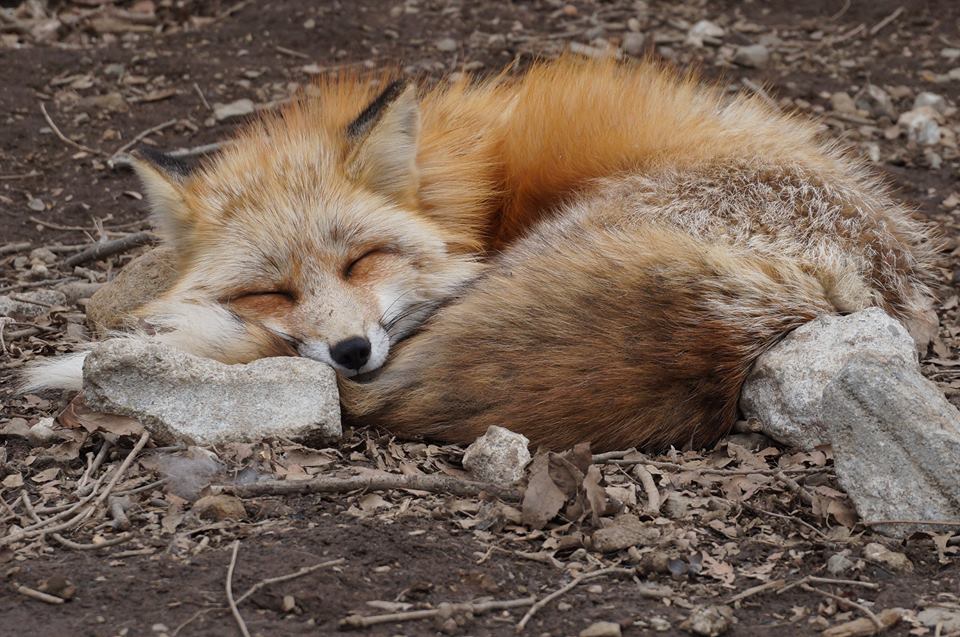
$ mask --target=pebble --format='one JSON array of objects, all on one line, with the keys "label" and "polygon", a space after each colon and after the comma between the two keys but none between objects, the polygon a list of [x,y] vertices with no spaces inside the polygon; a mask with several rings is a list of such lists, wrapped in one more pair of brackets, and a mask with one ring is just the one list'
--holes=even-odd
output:
[{"label": "pebble", "polygon": [[898,125],[906,131],[908,140],[923,145],[934,145],[940,143],[941,133],[937,118],[937,111],[929,106],[921,106],[901,114],[898,120]]},{"label": "pebble", "polygon": [[213,104],[214,112],[214,118],[218,121],[223,121],[251,114],[255,111],[255,106],[252,100],[244,98],[227,104],[217,103]]},{"label": "pebble", "polygon": [[945,113],[947,106],[946,100],[941,95],[934,93],[925,91],[917,95],[914,102],[914,109],[925,107],[928,107],[941,114]]},{"label": "pebble", "polygon": [[525,436],[497,426],[491,426],[484,435],[475,440],[466,450],[463,457],[463,465],[477,480],[507,485],[517,482],[524,476],[526,465],[531,461],[531,455],[528,449],[529,441]]},{"label": "pebble", "polygon": [[901,572],[913,572],[913,564],[905,554],[893,551],[878,543],[870,543],[863,547],[862,553],[865,558],[872,561],[878,562],[894,571]]},{"label": "pebble", "polygon": [[761,44],[742,46],[737,49],[732,62],[745,67],[754,68],[763,68],[768,64],[770,56],[769,48]]},{"label": "pebble", "polygon": [[621,46],[624,52],[632,56],[638,57],[643,55],[646,38],[643,33],[627,32],[629,33],[624,34]]},{"label": "pebble", "polygon": [[601,621],[592,624],[588,627],[579,632],[579,637],[620,637],[622,633],[621,627],[618,623],[605,621]]},{"label": "pebble", "polygon": [[458,46],[457,42],[451,38],[444,38],[439,40],[435,43],[435,47],[440,51],[445,52],[452,52],[457,50]]}]

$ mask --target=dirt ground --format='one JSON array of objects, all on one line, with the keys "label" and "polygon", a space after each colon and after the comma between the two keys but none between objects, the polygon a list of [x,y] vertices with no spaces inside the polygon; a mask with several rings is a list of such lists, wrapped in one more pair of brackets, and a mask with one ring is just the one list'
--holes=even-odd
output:
[{"label": "dirt ground", "polygon": [[[498,611],[448,605],[543,596],[599,568],[622,569],[586,579],[535,613],[524,635],[575,635],[601,621],[619,625],[594,634],[811,635],[862,617],[897,615],[890,635],[960,635],[960,535],[921,533],[899,543],[876,535],[860,523],[835,479],[829,449],[800,454],[754,434],[737,434],[716,449],[655,457],[595,458],[596,475],[582,464],[563,512],[538,529],[517,502],[405,490],[233,498],[202,512],[196,502],[203,485],[267,474],[289,480],[367,470],[460,475],[461,448],[395,440],[380,431],[353,430],[334,448],[312,449],[284,441],[202,450],[149,446],[132,455],[139,431],[82,416],[44,422],[62,410],[64,398],[14,394],[15,374],[31,357],[69,350],[86,336],[82,295],[0,325],[0,635],[241,635],[226,599],[227,570],[236,549],[232,587],[237,597],[258,582],[323,564],[284,582],[267,582],[236,605],[251,635],[336,634],[347,616],[434,610],[437,616],[354,628],[369,635],[512,635],[530,603]],[[491,73],[569,48],[583,55],[652,55],[721,83],[819,119],[825,132],[871,159],[904,199],[939,228],[946,241],[939,276],[941,330],[923,369],[959,405],[960,163],[960,4],[952,0],[875,1],[479,2],[444,0],[231,3],[160,0],[4,1],[0,13],[0,294],[21,295],[70,283],[103,283],[139,250],[67,267],[62,262],[92,243],[148,229],[140,186],[114,155],[135,142],[168,150],[191,149],[227,139],[244,117],[222,117],[220,106],[247,99],[255,109],[274,108],[320,73],[395,65],[431,79],[458,72]],[[63,530],[5,542],[43,516],[58,515],[92,484],[94,494],[115,476],[119,479],[92,516]],[[937,93],[940,139],[929,145],[912,141],[898,119],[922,92]],[[644,539],[603,552],[596,530],[622,527]],[[758,66],[736,62],[739,46],[764,44],[770,59]],[[701,19],[713,24],[705,37],[690,37]],[[647,484],[653,484],[663,501],[651,509]],[[48,423],[49,437],[37,439],[36,423]],[[717,614],[706,628],[690,618]],[[27,591],[48,592],[54,599],[41,602]],[[736,594],[767,584],[738,602]]]}]

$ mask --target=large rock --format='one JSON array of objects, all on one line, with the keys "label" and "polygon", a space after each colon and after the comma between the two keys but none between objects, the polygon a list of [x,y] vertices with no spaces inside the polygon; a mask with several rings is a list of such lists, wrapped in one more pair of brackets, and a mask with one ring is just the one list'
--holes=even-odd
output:
[{"label": "large rock", "polygon": [[96,410],[136,418],[160,440],[184,441],[190,444],[208,445],[231,441],[254,441],[269,437],[333,439],[341,436],[339,401],[334,371],[329,366],[310,359],[291,357],[261,359],[245,365],[226,365],[207,359],[196,357],[145,339],[113,339],[102,343],[92,350],[84,364],[84,396],[89,407]]},{"label": "large rock", "polygon": [[914,341],[903,326],[880,309],[872,308],[846,316],[823,316],[795,330],[780,343],[759,357],[742,390],[740,405],[745,417],[759,420],[763,433],[785,444],[808,450],[831,441],[821,406],[824,390],[851,359],[871,353],[886,359],[890,367],[918,373]]},{"label": "large rock", "polygon": [[133,260],[110,282],[104,285],[94,293],[86,307],[87,317],[102,336],[108,331],[122,329],[132,321],[132,312],[144,304],[160,296],[173,285],[176,275],[176,253],[172,248],[158,247]]},{"label": "large rock", "polygon": [[34,290],[0,296],[0,317],[5,316],[20,320],[36,318],[49,312],[51,308],[64,306],[67,301],[66,297],[63,293],[53,290]]},{"label": "large rock", "polygon": [[[920,530],[938,530],[929,524],[870,524],[879,520],[956,521],[960,516],[960,412],[947,401],[936,385],[922,377],[918,370],[903,366],[899,360],[873,354],[852,359],[824,390],[821,415],[828,424],[834,450],[836,469],[841,484],[850,496],[861,518],[879,532],[898,538]],[[945,525],[941,530],[956,530]]]}]

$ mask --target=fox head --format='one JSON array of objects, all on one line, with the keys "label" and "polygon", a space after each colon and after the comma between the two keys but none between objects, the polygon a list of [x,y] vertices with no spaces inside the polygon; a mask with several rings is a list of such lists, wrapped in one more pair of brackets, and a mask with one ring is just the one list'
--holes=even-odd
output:
[{"label": "fox head", "polygon": [[322,94],[255,122],[224,151],[193,174],[169,156],[144,151],[133,164],[142,181],[159,233],[178,253],[177,281],[167,293],[137,310],[138,317],[170,343],[191,353],[233,363],[278,355],[300,355],[328,363],[345,377],[372,371],[384,364],[392,344],[411,332],[464,283],[476,276],[481,266],[463,250],[452,250],[444,231],[418,211],[420,113],[415,90],[394,81],[374,98],[370,84],[339,82],[321,87]]}]

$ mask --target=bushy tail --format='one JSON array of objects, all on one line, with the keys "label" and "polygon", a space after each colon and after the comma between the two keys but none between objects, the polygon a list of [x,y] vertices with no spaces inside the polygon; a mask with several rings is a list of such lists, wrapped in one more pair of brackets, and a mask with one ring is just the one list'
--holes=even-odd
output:
[{"label": "bushy tail", "polygon": [[375,378],[364,383],[341,379],[341,396],[347,416],[357,424],[379,424],[400,435],[420,434],[445,441],[470,442],[492,425],[501,425],[528,436],[534,444],[559,449],[590,440],[594,449],[706,445],[724,434],[734,422],[741,385],[756,357],[794,328],[822,314],[836,311],[824,284],[789,262],[751,255],[727,245],[706,244],[675,231],[652,227],[617,229],[558,223],[512,247],[459,299],[438,312],[421,333],[400,344],[394,356]]}]

